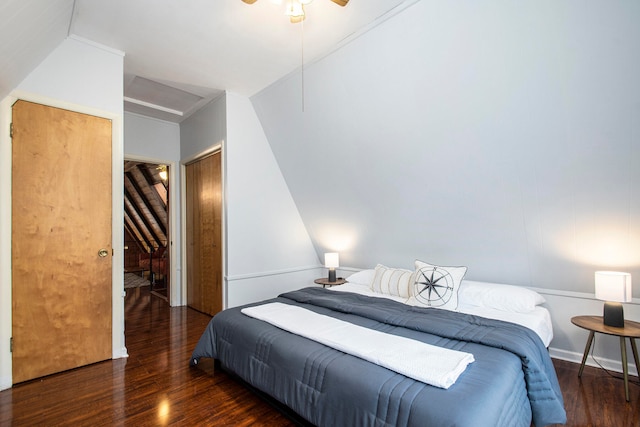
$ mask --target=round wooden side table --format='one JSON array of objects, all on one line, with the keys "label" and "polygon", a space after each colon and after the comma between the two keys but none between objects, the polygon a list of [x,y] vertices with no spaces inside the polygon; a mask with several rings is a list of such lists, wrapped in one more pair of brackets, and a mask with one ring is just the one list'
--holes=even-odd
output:
[{"label": "round wooden side table", "polygon": [[603,316],[576,316],[571,319],[571,322],[578,327],[588,330],[589,334],[578,376],[581,377],[588,354],[593,343],[594,337],[596,332],[619,337],[620,343],[626,400],[629,401],[628,372],[627,355],[625,338],[629,339],[633,353],[635,365],[639,375],[640,373],[637,347],[635,339],[640,337],[640,323],[632,321],[625,320],[624,327],[613,327],[603,324]]},{"label": "round wooden side table", "polygon": [[314,280],[314,283],[322,285],[324,289],[327,286],[334,286],[341,285],[347,282],[344,278],[337,278],[336,281],[330,281],[326,278],[320,278]]}]

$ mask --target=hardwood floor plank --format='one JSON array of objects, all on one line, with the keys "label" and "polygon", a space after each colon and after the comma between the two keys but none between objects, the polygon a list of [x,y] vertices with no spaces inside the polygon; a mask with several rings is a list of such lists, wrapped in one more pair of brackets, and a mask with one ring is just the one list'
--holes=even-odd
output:
[{"label": "hardwood floor plank", "polygon": [[586,366],[581,378],[578,378],[579,364],[554,359],[554,363],[563,394],[565,406],[568,416],[568,426],[606,426],[635,427],[640,426],[640,387],[637,377],[630,376],[629,390],[630,394],[630,402],[626,402],[622,374],[613,373],[613,377],[602,369]]},{"label": "hardwood floor plank", "polygon": [[143,426],[172,425],[231,425],[286,426],[293,425],[289,420],[263,400],[225,373],[214,369],[213,363],[203,363],[196,367],[189,367],[190,354],[211,317],[185,307],[170,308],[163,299],[150,295],[148,288],[127,290],[125,302],[125,332],[129,358],[107,361],[16,385],[11,389],[0,392],[0,425],[21,426],[25,425],[96,426],[127,425]]},{"label": "hardwood floor plank", "polygon": [[[125,301],[125,333],[129,358],[103,362],[16,385],[11,389],[0,392],[0,426],[58,425],[63,426],[157,426],[167,425],[188,426],[194,425],[273,426],[294,426],[294,423],[231,376],[215,367],[211,360],[203,360],[196,368],[188,365],[190,355],[211,317],[185,307],[170,308],[163,299],[150,295],[148,289],[128,289]],[[640,425],[640,388],[637,377],[631,377],[630,390],[631,402],[625,402],[623,382],[600,369],[586,367],[581,379],[577,376],[579,365],[554,359],[568,414],[568,426],[610,426],[623,427]]]}]

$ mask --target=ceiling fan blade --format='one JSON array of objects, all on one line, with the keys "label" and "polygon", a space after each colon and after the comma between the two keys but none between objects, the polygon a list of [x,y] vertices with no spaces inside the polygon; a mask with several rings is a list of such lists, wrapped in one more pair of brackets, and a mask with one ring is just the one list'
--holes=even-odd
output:
[{"label": "ceiling fan blade", "polygon": [[330,0],[342,7],[346,6],[349,0]]},{"label": "ceiling fan blade", "polygon": [[245,3],[250,4],[256,3],[255,2],[258,0],[241,0]]}]

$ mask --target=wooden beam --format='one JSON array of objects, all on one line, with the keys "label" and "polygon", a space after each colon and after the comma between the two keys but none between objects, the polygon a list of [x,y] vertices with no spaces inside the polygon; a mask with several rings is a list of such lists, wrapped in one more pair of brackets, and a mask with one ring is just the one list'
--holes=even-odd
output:
[{"label": "wooden beam", "polygon": [[[125,176],[140,198],[149,212],[153,217],[165,237],[165,244],[166,242],[166,227],[163,220],[161,220],[150,202],[147,198],[143,190],[131,172],[126,172]],[[153,192],[157,194],[157,190],[151,186]]]},{"label": "wooden beam", "polygon": [[[125,204],[125,210],[128,215],[135,223],[137,228],[142,232],[141,234],[145,235],[145,241],[151,249],[157,247],[158,240],[157,236],[149,226],[146,221],[146,218],[141,214],[137,205],[129,200],[127,200],[128,204]],[[141,221],[136,220],[131,212],[131,208],[135,211],[136,215]],[[129,197],[127,195],[125,189],[125,197]],[[152,238],[149,241],[147,237]],[[151,242],[152,239],[155,242]],[[139,222],[142,221],[142,224]]]}]

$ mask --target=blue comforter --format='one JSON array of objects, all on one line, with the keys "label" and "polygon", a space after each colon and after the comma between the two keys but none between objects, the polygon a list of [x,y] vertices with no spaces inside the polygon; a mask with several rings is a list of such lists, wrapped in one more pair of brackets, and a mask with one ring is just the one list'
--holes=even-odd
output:
[{"label": "blue comforter", "polygon": [[410,307],[393,301],[342,292],[338,293],[319,288],[308,288],[283,294],[279,298],[251,305],[275,301],[295,305],[373,329],[414,339],[434,345],[472,353],[475,360],[448,390],[432,387],[368,362],[282,330],[240,313],[241,307],[226,310],[214,316],[192,354],[191,364],[195,364],[201,356],[218,359],[222,365],[254,386],[288,406],[313,424],[320,426],[527,426],[532,422],[537,426],[566,422],[566,416],[556,374],[546,348],[535,333],[519,325],[450,311]]}]

